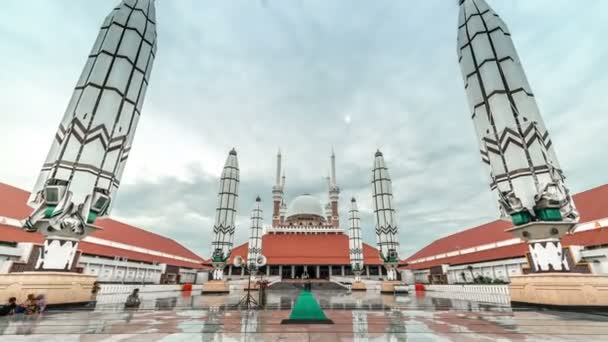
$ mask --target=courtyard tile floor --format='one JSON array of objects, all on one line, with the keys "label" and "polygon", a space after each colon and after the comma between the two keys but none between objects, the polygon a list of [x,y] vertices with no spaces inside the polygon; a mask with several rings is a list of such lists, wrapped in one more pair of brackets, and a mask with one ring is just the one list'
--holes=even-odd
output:
[{"label": "courtyard tile floor", "polygon": [[207,296],[168,293],[144,294],[143,307],[136,311],[122,310],[121,298],[99,298],[99,305],[93,310],[50,311],[37,317],[0,317],[0,341],[7,341],[223,341],[604,341],[608,341],[608,316],[601,314],[510,308],[505,298],[485,298],[481,301],[450,298],[444,293],[434,294],[395,296],[375,293],[347,293],[343,291],[317,291],[313,293],[335,325],[281,325],[280,321],[288,317],[298,291],[271,291],[269,295],[267,310],[246,312],[233,307],[243,295]]}]

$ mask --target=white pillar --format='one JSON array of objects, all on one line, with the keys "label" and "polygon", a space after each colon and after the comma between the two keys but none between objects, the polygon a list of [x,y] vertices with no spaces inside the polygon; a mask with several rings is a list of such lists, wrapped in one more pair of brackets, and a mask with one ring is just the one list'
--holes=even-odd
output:
[{"label": "white pillar", "polygon": [[320,278],[320,265],[317,265],[316,268],[316,277],[317,279]]},{"label": "white pillar", "polygon": [[367,278],[369,279],[370,275],[369,269],[369,265],[366,265],[365,268]]},{"label": "white pillar", "polygon": [[343,264],[341,267],[341,276],[345,276],[345,268]]},{"label": "white pillar", "polygon": [[229,268],[228,273],[228,277],[231,277],[232,275],[232,265],[230,265]]},{"label": "white pillar", "polygon": [[266,265],[266,274],[268,278],[270,275],[270,267],[271,267],[270,265]]},{"label": "white pillar", "polygon": [[328,268],[329,266],[329,275],[331,278],[332,274],[333,265],[329,265]]},{"label": "white pillar", "polygon": [[283,274],[283,265],[279,265],[279,274],[282,280]]},{"label": "white pillar", "polygon": [[295,277],[295,266],[293,265],[291,265],[291,278],[294,279]]}]

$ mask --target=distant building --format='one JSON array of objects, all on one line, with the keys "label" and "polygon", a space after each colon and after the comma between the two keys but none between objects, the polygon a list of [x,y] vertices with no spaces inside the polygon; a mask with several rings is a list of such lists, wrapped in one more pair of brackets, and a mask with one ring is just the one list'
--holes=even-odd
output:
[{"label": "distant building", "polygon": [[[113,283],[184,283],[198,281],[206,280],[209,267],[204,265],[206,261],[172,239],[110,219],[104,219],[96,222],[102,229],[88,236],[79,243],[77,261],[74,267],[76,271],[86,274],[97,275],[100,282]],[[0,182],[0,273],[32,271],[45,238],[39,233],[29,233],[22,230],[19,222],[30,213],[32,209],[25,204],[30,193]]]},{"label": "distant building", "polygon": [[[480,276],[509,282],[510,276],[524,274],[529,270],[529,252],[527,244],[505,230],[513,226],[511,222],[498,220],[465,230],[436,240],[400,263],[403,278],[423,283],[469,283]],[[580,223],[575,233],[564,237],[563,242],[567,256],[579,271],[598,274],[608,274],[608,184],[576,194],[573,197],[581,216]]]}]

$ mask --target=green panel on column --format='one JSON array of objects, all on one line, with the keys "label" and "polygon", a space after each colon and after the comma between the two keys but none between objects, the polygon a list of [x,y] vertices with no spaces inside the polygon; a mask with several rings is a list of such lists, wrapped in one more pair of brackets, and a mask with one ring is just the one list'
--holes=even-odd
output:
[{"label": "green panel on column", "polygon": [[293,308],[289,319],[283,320],[280,324],[333,324],[332,320],[328,319],[318,303],[310,291],[304,289],[300,294]]},{"label": "green panel on column", "polygon": [[561,213],[559,208],[544,208],[546,209],[541,209],[537,210],[537,215],[540,221],[562,221],[562,218]]},{"label": "green panel on column", "polygon": [[530,214],[527,212],[517,212],[519,213],[514,213],[511,215],[512,221],[512,223],[516,226],[522,225],[531,222],[532,218]]}]

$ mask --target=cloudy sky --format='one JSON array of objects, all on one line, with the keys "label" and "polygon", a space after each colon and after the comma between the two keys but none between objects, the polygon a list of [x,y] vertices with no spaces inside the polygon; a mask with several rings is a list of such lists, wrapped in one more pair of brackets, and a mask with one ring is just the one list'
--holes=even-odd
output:
[{"label": "cloudy sky", "polygon": [[[287,199],[308,191],[326,200],[324,177],[327,173],[332,146],[337,154],[337,178],[342,190],[341,205],[343,219],[349,198],[355,195],[362,208],[364,239],[374,244],[370,181],[374,151],[381,148],[392,174],[400,227],[401,255],[407,256],[441,236],[493,220],[498,216],[496,200],[488,191],[456,57],[457,0],[380,1],[270,0],[166,0],[157,2],[158,52],[137,134],[112,214],[117,219],[173,238],[202,255],[208,257],[219,174],[229,149],[237,148],[241,170],[241,192],[236,243],[246,241],[249,212],[258,193],[265,202],[265,219],[269,222],[276,149],[284,151]],[[518,51],[574,193],[606,183],[608,133],[608,79],[606,35],[608,0],[487,0],[509,25]],[[30,191],[101,23],[118,0],[4,0],[0,2],[0,181]]]}]

